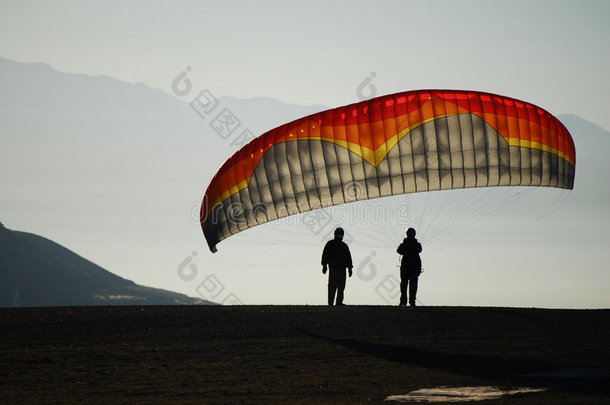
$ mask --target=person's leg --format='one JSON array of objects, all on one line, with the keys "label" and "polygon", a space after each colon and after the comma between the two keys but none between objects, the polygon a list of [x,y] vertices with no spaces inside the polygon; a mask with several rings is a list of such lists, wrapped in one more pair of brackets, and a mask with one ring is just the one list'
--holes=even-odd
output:
[{"label": "person's leg", "polygon": [[346,283],[346,278],[345,269],[340,269],[342,270],[337,270],[337,277],[336,281],[337,293],[337,298],[336,305],[342,305],[343,303],[344,295],[344,291]]},{"label": "person's leg", "polygon": [[406,305],[407,301],[407,295],[408,279],[403,269],[401,269],[401,279],[400,288],[401,294],[400,299],[399,306],[403,306]]},{"label": "person's leg", "polygon": [[409,280],[409,302],[411,306],[415,306],[416,302],[416,297],[418,285],[418,277],[414,277]]},{"label": "person's leg", "polygon": [[344,290],[339,287],[337,289],[337,294],[336,305],[343,305],[344,291]]},{"label": "person's leg", "polygon": [[328,305],[331,306],[332,306],[334,301],[336,288],[333,282],[332,277],[329,276],[328,289]]}]

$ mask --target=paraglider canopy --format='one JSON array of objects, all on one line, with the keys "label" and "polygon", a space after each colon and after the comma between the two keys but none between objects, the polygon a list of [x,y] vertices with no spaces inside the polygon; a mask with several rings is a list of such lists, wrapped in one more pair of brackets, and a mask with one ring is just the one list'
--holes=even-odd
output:
[{"label": "paraglider canopy", "polygon": [[311,115],[278,127],[258,137],[242,148],[223,164],[207,188],[200,212],[201,225],[210,249],[215,252],[217,242],[251,227],[291,215],[345,203],[400,194],[438,190],[496,186],[543,186],[573,189],[575,168],[575,153],[574,142],[564,125],[548,112],[529,103],[489,93],[453,90],[419,90],[388,95]]}]

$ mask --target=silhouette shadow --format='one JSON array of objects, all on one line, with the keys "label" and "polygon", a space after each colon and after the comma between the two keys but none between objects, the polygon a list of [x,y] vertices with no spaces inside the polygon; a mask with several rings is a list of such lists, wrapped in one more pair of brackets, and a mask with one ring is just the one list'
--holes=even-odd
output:
[{"label": "silhouette shadow", "polygon": [[498,384],[510,384],[510,377],[516,375],[536,372],[563,367],[564,365],[536,360],[516,358],[509,355],[488,355],[461,353],[441,352],[404,345],[393,345],[363,342],[351,339],[326,337],[299,327],[300,332],[312,338],[322,340],[378,358],[409,365],[455,373],[463,375],[482,378]]},{"label": "silhouette shadow", "polygon": [[518,312],[512,308],[511,309],[495,307],[472,307],[477,311],[491,314],[524,319],[529,320],[540,320],[540,317],[532,315],[531,313],[522,312]]}]

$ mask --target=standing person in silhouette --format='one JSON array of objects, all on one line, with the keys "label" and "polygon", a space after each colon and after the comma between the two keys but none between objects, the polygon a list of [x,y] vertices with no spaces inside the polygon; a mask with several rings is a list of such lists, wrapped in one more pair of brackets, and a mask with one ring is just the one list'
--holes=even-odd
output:
[{"label": "standing person in silhouette", "polygon": [[406,306],[407,300],[407,287],[409,291],[409,303],[412,307],[416,305],[416,296],[418,285],[418,278],[422,270],[421,258],[418,254],[422,251],[422,247],[415,237],[416,233],[415,229],[409,228],[406,233],[407,237],[402,242],[397,249],[397,253],[402,255],[400,270],[401,280],[400,289],[401,287],[401,294],[399,306]]},{"label": "standing person in silhouette", "polygon": [[323,267],[322,271],[324,275],[330,268],[328,287],[328,305],[332,306],[336,296],[336,305],[343,305],[344,292],[346,281],[346,267],[351,278],[353,265],[349,248],[345,242],[343,242],[344,230],[339,227],[334,232],[334,239],[327,242],[323,251],[321,263]]}]

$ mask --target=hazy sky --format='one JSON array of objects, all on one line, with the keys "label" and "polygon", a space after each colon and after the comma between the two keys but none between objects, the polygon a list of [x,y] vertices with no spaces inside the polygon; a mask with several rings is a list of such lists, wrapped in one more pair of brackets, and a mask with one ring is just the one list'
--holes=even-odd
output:
[{"label": "hazy sky", "polygon": [[266,96],[300,104],[319,104],[334,106],[357,101],[356,87],[374,72],[372,83],[379,94],[422,88],[451,88],[484,90],[524,99],[539,105],[555,114],[575,113],[609,130],[610,81],[606,75],[610,66],[610,1],[387,1],[383,2],[329,1],[288,2],[282,1],[229,2],[166,1],[75,1],[2,1],[0,16],[0,56],[22,62],[44,62],[61,71],[112,76],[128,82],[143,82],[152,87],[169,90],[172,79],[187,66],[192,67],[191,78],[198,87],[209,88],[216,94],[224,94],[242,98]]},{"label": "hazy sky", "polygon": [[[103,1],[0,1],[0,57],[21,62],[44,62],[60,72],[109,76],[130,83],[142,82],[171,94],[171,82],[189,66],[189,77],[195,89],[210,89],[213,94],[241,98],[268,97],[295,104],[337,106],[378,95],[422,88],[476,89],[514,97],[539,105],[556,116],[571,112],[610,131],[610,23],[610,1],[318,1],[295,2]],[[61,243],[115,273],[143,284],[198,295],[195,288],[204,276],[216,271],[224,284],[245,303],[324,303],[324,282],[316,264],[324,235],[312,235],[305,225],[273,224],[224,240],[218,254],[208,254],[200,227],[184,215],[187,208],[198,212],[200,197],[211,176],[192,169],[215,153],[197,129],[198,142],[187,143],[175,127],[155,133],[177,148],[162,151],[173,157],[165,175],[182,194],[164,192],[162,179],[154,184],[172,205],[165,218],[149,207],[150,215],[131,218],[125,198],[140,212],[150,205],[143,193],[107,195],[111,192],[90,184],[97,206],[83,204],[83,190],[69,182],[67,194],[50,183],[57,211],[34,181],[28,183],[28,172],[37,182],[50,172],[45,160],[57,165],[57,174],[74,171],[57,156],[68,156],[60,143],[46,151],[42,160],[26,149],[12,153],[10,145],[0,145],[18,164],[3,173],[14,185],[3,197],[11,203],[0,207],[6,227],[40,234]],[[426,278],[422,299],[426,304],[507,305],[570,307],[607,307],[610,253],[607,249],[610,219],[605,198],[596,199],[599,211],[550,211],[546,206],[529,209],[551,192],[547,189],[520,200],[526,214],[518,220],[488,216],[469,230],[486,243],[465,245],[453,234],[440,242],[425,222],[448,210],[443,198],[418,195],[409,200],[422,220],[422,238],[426,245]],[[405,226],[378,228],[366,238],[366,226],[354,223],[354,256],[361,269],[380,269],[374,282],[354,282],[349,293],[350,303],[383,303],[370,290],[380,282],[382,271],[395,271],[396,254],[379,240],[400,240]],[[111,167],[99,176],[126,168],[120,180],[139,179],[138,173],[151,169],[135,159],[109,160]],[[95,149],[96,154],[126,146],[123,139],[112,144],[93,119],[85,123],[94,128],[81,140],[106,146]],[[187,284],[176,273],[191,264],[198,265],[200,278]],[[198,156],[183,164],[173,164],[180,146]],[[48,145],[65,129],[59,126],[53,131],[42,128]],[[198,124],[211,130],[193,114],[183,96],[184,110]],[[124,227],[131,232],[116,232],[113,221],[139,225]],[[24,83],[24,94],[31,95],[37,83]],[[436,198],[440,208],[432,214],[428,198]],[[580,237],[567,243],[566,229]],[[19,130],[0,135],[18,137]],[[269,292],[268,279],[278,287]],[[42,108],[26,103],[28,111]],[[222,162],[226,151],[215,155]],[[572,193],[578,196],[580,182]],[[567,218],[564,212],[579,213]],[[577,243],[578,254],[570,252]]]}]

